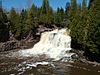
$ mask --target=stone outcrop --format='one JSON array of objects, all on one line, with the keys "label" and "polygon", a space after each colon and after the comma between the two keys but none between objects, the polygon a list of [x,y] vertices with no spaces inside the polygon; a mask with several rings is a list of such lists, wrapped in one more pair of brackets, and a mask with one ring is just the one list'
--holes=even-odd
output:
[{"label": "stone outcrop", "polygon": [[0,52],[7,51],[20,48],[20,44],[21,45],[19,41],[6,41],[8,42],[0,43]]},{"label": "stone outcrop", "polygon": [[[11,34],[9,39],[10,41],[5,42],[1,42],[0,45],[0,52],[8,51],[16,49],[27,49],[33,47],[33,45],[37,43],[40,39],[41,33],[45,32],[46,31],[51,31],[55,29],[56,27],[57,29],[56,25],[51,25],[51,27],[49,27],[49,28],[42,25],[38,25],[40,26],[38,27],[34,30],[32,31],[31,29],[29,32],[25,37],[26,38],[24,38],[19,41],[14,38],[12,34]],[[33,34],[34,34],[34,35],[33,36]]]}]

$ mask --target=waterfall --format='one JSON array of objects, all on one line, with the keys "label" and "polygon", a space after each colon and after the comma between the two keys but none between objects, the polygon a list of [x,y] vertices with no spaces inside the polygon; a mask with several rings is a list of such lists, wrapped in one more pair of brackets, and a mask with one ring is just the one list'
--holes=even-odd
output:
[{"label": "waterfall", "polygon": [[70,57],[76,53],[70,53],[71,47],[71,43],[70,30],[66,29],[59,29],[61,30],[55,29],[55,30],[42,33],[41,36],[40,41],[36,44],[35,44],[33,48],[25,50],[20,51],[20,55],[24,56],[28,56],[41,55],[45,54],[47,57],[52,58],[55,60],[62,60],[60,59],[64,60],[67,59],[67,60],[72,58]]}]

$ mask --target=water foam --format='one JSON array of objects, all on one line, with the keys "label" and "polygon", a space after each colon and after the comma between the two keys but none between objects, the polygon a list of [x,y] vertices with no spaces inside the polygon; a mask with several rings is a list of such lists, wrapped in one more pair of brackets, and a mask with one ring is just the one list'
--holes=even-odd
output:
[{"label": "water foam", "polygon": [[56,29],[56,30],[45,32],[41,34],[41,36],[40,41],[36,44],[35,44],[33,48],[25,50],[21,50],[19,53],[21,54],[19,55],[25,56],[29,56],[40,55],[45,54],[50,58],[52,58],[56,60],[59,60],[63,58],[67,58],[71,59],[71,56],[75,54],[73,53],[69,53],[69,52],[71,49],[71,43],[70,30],[66,29],[59,29],[61,30]]}]

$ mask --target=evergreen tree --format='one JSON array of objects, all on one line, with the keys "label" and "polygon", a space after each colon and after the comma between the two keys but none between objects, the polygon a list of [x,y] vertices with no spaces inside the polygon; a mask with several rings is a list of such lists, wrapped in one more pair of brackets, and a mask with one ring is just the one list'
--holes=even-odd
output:
[{"label": "evergreen tree", "polygon": [[33,2],[31,9],[32,16],[35,17],[37,16],[37,8],[34,4]]},{"label": "evergreen tree", "polygon": [[48,11],[50,7],[49,5],[49,1],[47,0],[43,0],[42,6],[41,9],[41,14],[47,14]]},{"label": "evergreen tree", "polygon": [[90,28],[89,33],[90,31],[89,35],[89,39],[90,43],[89,41],[89,47],[92,52],[98,54],[100,54],[100,49],[99,51],[100,47],[100,0],[93,0],[91,4],[90,11],[90,19],[91,17],[90,26],[91,24]]},{"label": "evergreen tree", "polygon": [[61,27],[59,26],[64,27],[63,22],[65,18],[65,16],[64,9],[62,8],[57,8],[57,10],[55,18],[55,22],[59,27]]},{"label": "evergreen tree", "polygon": [[33,4],[30,11],[31,11],[31,15],[34,21],[33,24],[34,22],[34,26],[32,27],[36,27],[38,24],[39,20],[39,16],[38,12],[39,12],[37,7]]},{"label": "evergreen tree", "polygon": [[67,1],[65,8],[65,14],[68,15],[69,7],[70,7],[70,3],[68,2]]},{"label": "evergreen tree", "polygon": [[77,1],[75,0],[71,0],[71,10],[73,10],[73,12],[76,11],[77,5]]},{"label": "evergreen tree", "polygon": [[63,23],[64,27],[68,27],[70,22],[70,21],[68,17],[69,7],[70,9],[70,3],[68,3],[70,2],[66,3],[65,12]]},{"label": "evergreen tree", "polygon": [[49,24],[53,23],[54,19],[53,21],[53,11],[49,4],[49,1],[47,0],[43,0],[42,6],[40,10],[40,22],[45,24],[46,25],[51,25]]},{"label": "evergreen tree", "polygon": [[4,42],[8,40],[9,38],[9,34],[8,21],[6,14],[3,12],[2,8],[0,8],[0,42]]},{"label": "evergreen tree", "polygon": [[25,24],[26,24],[25,30],[28,31],[34,27],[34,19],[30,9],[28,10],[27,11],[27,16]]},{"label": "evergreen tree", "polygon": [[26,24],[27,14],[26,10],[22,9],[21,13],[20,14],[20,18],[21,30],[21,36],[20,36],[22,39],[25,34],[26,32],[26,26],[27,28]]},{"label": "evergreen tree", "polygon": [[70,27],[70,29],[73,28],[74,25],[70,23],[73,23],[74,21],[75,16],[76,18],[76,14],[77,4],[76,0],[71,0],[71,2],[68,13],[68,17],[70,21],[69,29]]},{"label": "evergreen tree", "polygon": [[77,25],[78,21],[77,17],[78,19],[77,14],[77,4],[76,0],[71,0],[71,2],[68,13],[69,23],[68,27],[71,31],[72,42],[74,46],[75,43],[77,43]]},{"label": "evergreen tree", "polygon": [[46,15],[46,23],[49,25],[54,23],[53,10],[50,6],[49,9]]},{"label": "evergreen tree", "polygon": [[82,3],[81,16],[81,25],[80,23],[81,26],[80,31],[81,29],[81,33],[79,33],[83,35],[80,35],[81,39],[79,41],[81,42],[78,42],[84,46],[82,48],[85,50],[87,44],[88,34],[88,30],[89,26],[88,21],[89,23],[88,19],[89,15],[88,16],[89,12],[88,14],[88,9],[86,5],[86,0],[83,0]]},{"label": "evergreen tree", "polygon": [[10,23],[11,21],[10,25],[10,29],[12,33],[13,33],[15,38],[19,39],[20,37],[21,30],[20,17],[18,13],[17,14],[14,8],[12,8],[10,12]]}]

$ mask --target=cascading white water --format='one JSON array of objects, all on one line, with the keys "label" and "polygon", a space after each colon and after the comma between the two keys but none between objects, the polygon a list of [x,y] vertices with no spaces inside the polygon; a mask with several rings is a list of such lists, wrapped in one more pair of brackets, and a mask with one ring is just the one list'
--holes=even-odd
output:
[{"label": "cascading white water", "polygon": [[71,58],[72,55],[74,55],[74,53],[69,53],[69,52],[71,49],[71,38],[69,34],[70,34],[70,30],[66,29],[59,29],[61,30],[56,29],[56,30],[45,32],[41,34],[41,36],[40,40],[37,44],[36,43],[32,49],[29,49],[20,51],[20,55],[25,56],[35,55],[39,55],[46,54],[46,56],[49,56],[47,57],[52,58],[56,60],[60,60],[64,58]]}]

